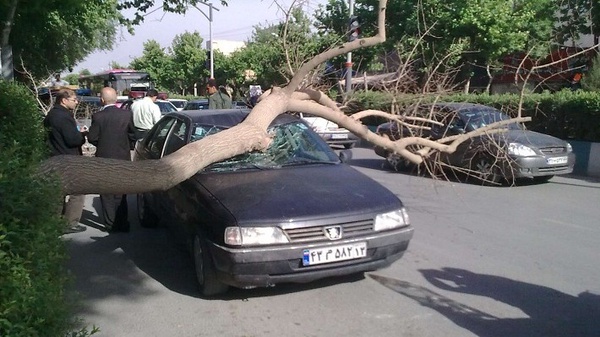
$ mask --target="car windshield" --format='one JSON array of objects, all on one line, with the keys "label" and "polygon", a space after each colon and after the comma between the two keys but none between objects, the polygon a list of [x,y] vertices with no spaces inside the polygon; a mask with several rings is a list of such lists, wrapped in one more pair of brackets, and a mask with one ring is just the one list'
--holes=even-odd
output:
[{"label": "car windshield", "polygon": [[[242,169],[274,169],[286,166],[321,164],[338,164],[339,160],[335,153],[313,132],[302,122],[297,121],[289,123],[282,124],[268,129],[268,133],[273,137],[270,146],[264,151],[256,151],[239,155],[221,162],[214,163],[203,169],[204,172],[219,172],[236,171]],[[207,136],[224,130],[224,128],[195,124],[192,130],[191,143]]]},{"label": "car windshield", "polygon": [[[466,127],[466,131],[472,131],[486,126],[493,123],[501,121],[510,119],[510,117],[503,113],[497,110],[493,109],[476,109],[471,110],[461,111],[461,117],[465,123]],[[522,125],[518,123],[511,123],[505,126],[512,130],[518,130],[523,129]]]}]

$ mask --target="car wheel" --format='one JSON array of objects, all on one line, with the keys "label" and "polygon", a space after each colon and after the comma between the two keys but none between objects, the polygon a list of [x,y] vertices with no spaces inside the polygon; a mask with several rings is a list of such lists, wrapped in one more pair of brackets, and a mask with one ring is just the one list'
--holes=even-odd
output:
[{"label": "car wheel", "polygon": [[195,273],[201,294],[205,296],[213,296],[225,293],[228,289],[227,285],[218,280],[211,257],[206,245],[199,235],[195,235],[193,245],[193,256],[195,268]]},{"label": "car wheel", "polygon": [[473,159],[471,163],[471,169],[476,179],[477,179],[485,184],[497,185],[501,182],[502,178],[500,171],[495,158],[489,155],[485,154],[477,154]]},{"label": "car wheel", "polygon": [[137,194],[137,210],[139,222],[142,227],[149,228],[155,228],[158,224],[158,219],[156,215],[152,211],[146,201],[144,194]]},{"label": "car wheel", "polygon": [[390,154],[386,157],[386,161],[394,170],[399,171],[404,171],[410,168],[412,164],[411,162],[410,162],[406,159],[398,155]]},{"label": "car wheel", "polygon": [[345,149],[350,149],[354,147],[356,143],[352,142],[354,143],[348,143],[343,145]]},{"label": "car wheel", "polygon": [[547,176],[538,176],[533,178],[534,182],[539,183],[543,183],[547,182],[555,176],[553,175],[549,175]]}]

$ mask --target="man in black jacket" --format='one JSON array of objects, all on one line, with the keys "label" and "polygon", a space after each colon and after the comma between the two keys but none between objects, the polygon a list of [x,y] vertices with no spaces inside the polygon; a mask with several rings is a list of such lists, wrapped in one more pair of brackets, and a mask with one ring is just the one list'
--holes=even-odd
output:
[{"label": "man in black jacket", "polygon": [[[69,89],[59,89],[55,95],[55,106],[49,111],[44,120],[44,125],[48,132],[48,137],[47,141],[52,156],[61,155],[82,155],[82,151],[81,147],[85,142],[86,128],[80,129],[77,125],[72,112],[77,107],[78,101],[74,91]],[[68,221],[64,234],[79,232],[86,230],[86,227],[79,224],[85,199],[85,195],[70,195],[65,198],[63,206],[62,215]]]},{"label": "man in black jacket", "polygon": [[[131,111],[118,108],[115,105],[117,98],[117,92],[112,88],[106,87],[101,90],[101,102],[103,106],[101,110],[92,115],[92,123],[89,131],[88,140],[90,143],[96,146],[96,157],[109,158],[123,160],[131,160],[131,156],[130,152],[136,139],[136,131],[133,124],[133,115]],[[107,231],[112,232],[120,231],[125,232],[129,232],[129,227],[126,195],[122,194],[120,195],[100,195],[103,212],[104,222]]]}]

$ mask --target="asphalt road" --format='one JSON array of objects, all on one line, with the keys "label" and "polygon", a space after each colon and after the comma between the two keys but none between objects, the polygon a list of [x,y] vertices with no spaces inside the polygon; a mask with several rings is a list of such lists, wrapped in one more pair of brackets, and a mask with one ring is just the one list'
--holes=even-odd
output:
[{"label": "asphalt road", "polygon": [[[600,336],[600,182],[576,177],[556,177],[546,184],[511,187],[487,187],[436,180],[382,169],[382,161],[368,149],[356,148],[350,164],[385,185],[403,199],[415,228],[415,235],[405,256],[388,268],[356,277],[332,279],[304,285],[280,285],[270,289],[233,290],[226,297],[210,300],[198,297],[191,259],[164,228],[152,230],[138,227],[134,212],[129,212],[133,225],[132,233],[108,235],[99,230],[99,197],[88,196],[83,223],[91,227],[85,232],[67,236],[71,257],[69,267],[76,278],[72,288],[81,299],[80,316],[88,327],[97,326],[102,330],[96,336],[369,336],[466,337],[470,336],[505,337]],[[131,197],[130,209],[136,205]]]}]

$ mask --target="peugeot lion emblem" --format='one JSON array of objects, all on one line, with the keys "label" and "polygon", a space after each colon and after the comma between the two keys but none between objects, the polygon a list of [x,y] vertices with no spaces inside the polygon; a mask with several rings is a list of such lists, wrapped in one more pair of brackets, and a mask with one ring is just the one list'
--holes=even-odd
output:
[{"label": "peugeot lion emblem", "polygon": [[324,233],[327,238],[331,240],[337,240],[342,238],[342,227],[340,226],[332,226],[328,227],[324,227]]}]

